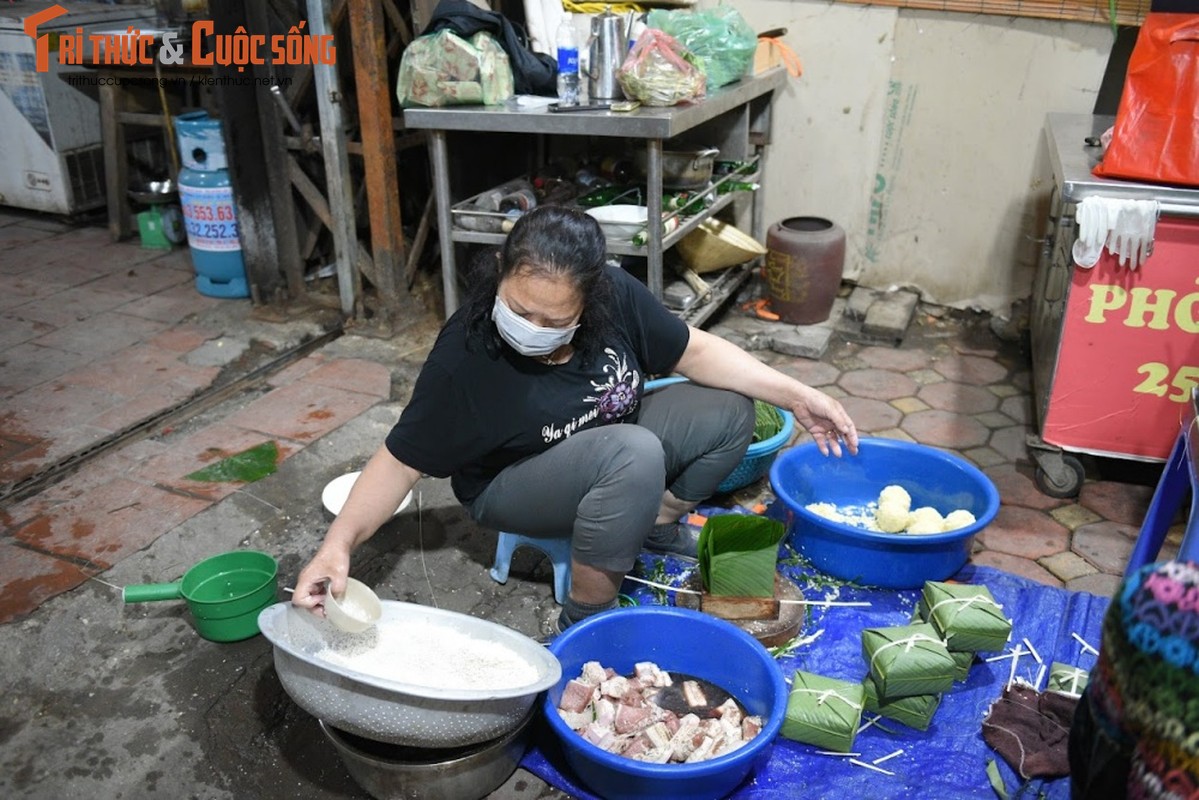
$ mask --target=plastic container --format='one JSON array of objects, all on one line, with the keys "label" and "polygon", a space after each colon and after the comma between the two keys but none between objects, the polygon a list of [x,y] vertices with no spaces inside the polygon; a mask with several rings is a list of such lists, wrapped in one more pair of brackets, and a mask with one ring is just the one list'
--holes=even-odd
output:
[{"label": "plastic container", "polygon": [[195,284],[198,291],[207,296],[226,298],[244,298],[250,295],[239,236],[237,215],[228,171],[225,147],[219,121],[210,118],[205,111],[181,114],[174,119],[182,165],[178,180],[179,195],[189,247],[196,275]]},{"label": "plastic container", "polygon": [[[813,441],[787,450],[776,459],[769,472],[772,489],[787,510],[788,542],[817,568],[830,575],[857,583],[890,588],[919,588],[928,580],[944,580],[959,572],[970,556],[973,537],[995,519],[1000,503],[998,490],[986,475],[960,457],[928,446],[899,440],[871,438],[860,440],[858,455],[823,456]],[[822,517],[805,508],[809,503],[826,502],[844,509],[850,507],[863,509],[875,502],[885,485],[900,485],[911,495],[912,507],[933,506],[944,515],[958,508],[970,511],[977,519],[972,525],[942,534],[898,534],[875,532]]]},{"label": "plastic container", "polygon": [[340,600],[329,593],[324,604],[325,612],[329,620],[341,630],[352,633],[360,633],[375,625],[380,618],[382,609],[381,602],[375,592],[363,583],[353,578],[347,578],[347,585]]},{"label": "plastic container", "polygon": [[572,15],[567,12],[557,30],[555,41],[556,45],[558,69],[557,80],[557,94],[560,106],[573,106],[579,104],[579,48]]},{"label": "plastic container", "polygon": [[261,611],[275,602],[277,593],[277,563],[271,555],[259,551],[241,550],[213,556],[189,568],[181,580],[169,583],[128,585],[122,589],[124,603],[132,603],[184,599],[192,615],[197,632],[205,639],[217,642],[232,642],[249,638],[259,633],[258,618]]},{"label": "plastic container", "polygon": [[[758,641],[731,623],[697,611],[675,607],[645,606],[603,612],[568,628],[549,648],[562,664],[562,678],[545,694],[544,709],[549,729],[560,744],[566,762],[585,787],[608,800],[643,800],[666,798],[682,800],[711,800],[728,796],[759,767],[768,761],[785,713],[788,690],[779,666]],[[731,693],[749,714],[762,716],[764,726],[758,736],[731,753],[693,764],[655,764],[612,754],[591,743],[567,725],[556,710],[567,681],[580,675],[584,662],[595,660],[621,674],[631,674],[636,663],[649,660],[665,670],[690,674],[709,681]]]}]

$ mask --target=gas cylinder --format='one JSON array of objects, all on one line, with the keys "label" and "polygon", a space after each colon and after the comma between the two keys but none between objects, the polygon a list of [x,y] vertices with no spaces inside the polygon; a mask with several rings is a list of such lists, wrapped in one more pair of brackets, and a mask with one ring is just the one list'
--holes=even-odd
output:
[{"label": "gas cylinder", "polygon": [[838,224],[820,217],[792,217],[781,220],[768,230],[764,274],[768,288],[770,309],[784,322],[792,324],[817,324],[828,319],[842,279],[846,249],[846,233]]},{"label": "gas cylinder", "polygon": [[211,118],[205,110],[178,115],[174,120],[182,167],[177,181],[189,248],[196,276],[194,285],[202,295],[224,298],[244,298],[250,295],[239,237],[237,215],[227,165],[226,151],[219,121]]}]

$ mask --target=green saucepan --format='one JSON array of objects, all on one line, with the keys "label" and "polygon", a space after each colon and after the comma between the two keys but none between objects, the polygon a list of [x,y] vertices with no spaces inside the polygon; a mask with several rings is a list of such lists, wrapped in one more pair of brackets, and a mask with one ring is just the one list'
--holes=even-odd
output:
[{"label": "green saucepan", "polygon": [[272,556],[259,551],[241,550],[217,555],[204,560],[188,569],[181,580],[172,583],[132,585],[124,587],[123,596],[126,603],[182,599],[186,600],[198,633],[207,640],[218,642],[232,642],[249,638],[259,633],[257,619],[260,611],[276,601],[277,563]]}]

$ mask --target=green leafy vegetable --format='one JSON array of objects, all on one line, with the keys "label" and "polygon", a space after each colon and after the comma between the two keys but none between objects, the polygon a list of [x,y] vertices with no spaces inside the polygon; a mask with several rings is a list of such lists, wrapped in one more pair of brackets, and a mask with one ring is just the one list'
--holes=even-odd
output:
[{"label": "green leafy vegetable", "polygon": [[276,472],[279,453],[275,441],[267,441],[201,469],[186,476],[188,480],[200,482],[231,482],[252,483]]},{"label": "green leafy vegetable", "polygon": [[701,530],[698,546],[698,554],[701,580],[709,594],[725,596],[773,597],[777,569],[779,544],[787,531],[783,523],[764,517],[751,515],[725,514],[710,517]]},{"label": "green leafy vegetable", "polygon": [[755,427],[752,442],[758,442],[767,440],[779,433],[783,426],[783,418],[779,408],[759,400],[755,400]]}]

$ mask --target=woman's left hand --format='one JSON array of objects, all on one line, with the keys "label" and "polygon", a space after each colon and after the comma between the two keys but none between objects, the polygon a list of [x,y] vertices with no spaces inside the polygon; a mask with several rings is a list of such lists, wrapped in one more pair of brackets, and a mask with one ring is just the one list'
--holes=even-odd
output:
[{"label": "woman's left hand", "polygon": [[837,400],[821,391],[804,385],[800,399],[791,409],[797,422],[805,428],[815,441],[822,454],[842,456],[842,443],[847,447],[850,453],[856,454],[858,450],[858,438],[856,427],[847,412]]}]

